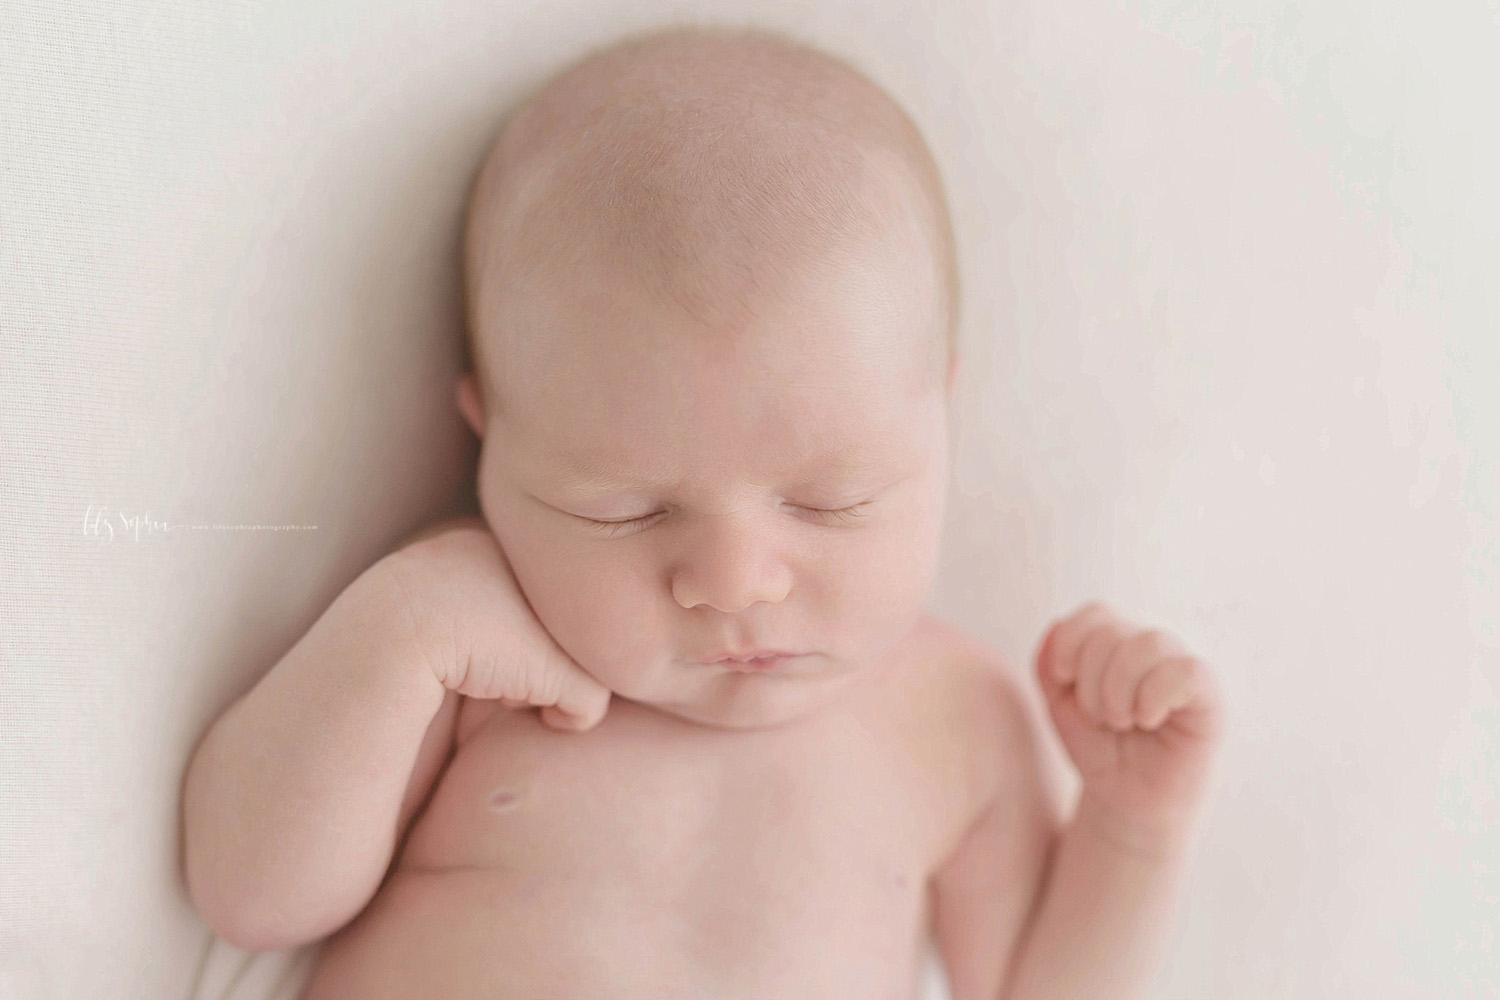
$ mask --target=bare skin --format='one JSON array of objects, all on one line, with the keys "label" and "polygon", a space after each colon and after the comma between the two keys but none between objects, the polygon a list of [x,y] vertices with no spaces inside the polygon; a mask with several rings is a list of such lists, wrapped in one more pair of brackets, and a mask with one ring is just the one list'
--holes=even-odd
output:
[{"label": "bare skin", "polygon": [[[456,751],[378,895],[358,918],[326,942],[305,999],[441,997],[840,998],[908,1000],[915,995],[921,948],[931,922],[930,881],[1000,777],[1005,742],[984,706],[994,704],[1000,679],[948,625],[926,617],[904,645],[896,670],[791,724],[757,729],[708,728],[617,697],[599,726],[583,734],[543,726],[536,714],[465,698],[457,718]],[[1018,869],[1033,871],[1047,816],[1037,814],[1032,837],[1017,837],[1008,844]],[[1016,882],[1010,891],[1019,903],[1032,888]]]}]

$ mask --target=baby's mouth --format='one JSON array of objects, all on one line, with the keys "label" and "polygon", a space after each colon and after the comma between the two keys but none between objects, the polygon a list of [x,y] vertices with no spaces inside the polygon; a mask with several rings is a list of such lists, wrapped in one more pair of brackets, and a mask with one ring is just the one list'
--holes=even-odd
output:
[{"label": "baby's mouth", "polygon": [[729,659],[717,664],[733,670],[754,671],[769,670],[799,658],[794,655],[775,655],[767,657],[761,657],[742,660]]},{"label": "baby's mouth", "polygon": [[809,654],[779,652],[767,655],[738,658],[726,656],[710,661],[697,660],[689,661],[692,665],[715,667],[738,672],[759,672],[774,671],[805,659]]}]

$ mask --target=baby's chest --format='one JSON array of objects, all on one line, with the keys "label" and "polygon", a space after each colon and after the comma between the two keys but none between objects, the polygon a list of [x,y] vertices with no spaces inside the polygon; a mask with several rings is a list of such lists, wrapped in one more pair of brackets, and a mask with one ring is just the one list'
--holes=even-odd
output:
[{"label": "baby's chest", "polygon": [[503,713],[469,738],[449,765],[408,839],[400,863],[431,867],[467,866],[596,886],[630,885],[664,894],[681,892],[693,898],[755,886],[762,895],[806,893],[813,885],[880,886],[894,891],[919,890],[949,835],[952,800],[940,775],[909,747],[854,720],[790,733],[715,731],[685,736],[682,727],[659,726],[649,713],[616,706],[596,730],[570,734],[549,729],[532,713]]}]

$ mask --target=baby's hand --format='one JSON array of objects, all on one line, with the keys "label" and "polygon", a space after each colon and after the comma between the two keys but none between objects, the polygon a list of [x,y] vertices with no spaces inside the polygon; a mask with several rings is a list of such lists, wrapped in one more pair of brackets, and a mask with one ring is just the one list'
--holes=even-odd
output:
[{"label": "baby's hand", "polygon": [[1084,783],[1079,813],[1087,812],[1091,821],[1104,820],[1117,838],[1158,851],[1179,843],[1191,827],[1223,729],[1222,698],[1209,668],[1166,631],[1133,627],[1099,602],[1091,602],[1050,628],[1037,655],[1036,670],[1053,722]]},{"label": "baby's hand", "polygon": [[605,714],[612,693],[560,648],[535,615],[521,591],[500,545],[481,518],[468,518],[424,534],[387,557],[394,578],[400,583],[424,648],[432,650],[431,667],[445,687],[472,698],[496,699],[510,708],[539,707],[542,720],[553,728],[582,731],[594,727]]}]

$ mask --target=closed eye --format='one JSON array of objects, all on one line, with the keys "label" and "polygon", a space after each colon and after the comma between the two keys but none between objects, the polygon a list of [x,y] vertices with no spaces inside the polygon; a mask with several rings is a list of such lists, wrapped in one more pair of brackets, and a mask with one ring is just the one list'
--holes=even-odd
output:
[{"label": "closed eye", "polygon": [[[830,509],[809,507],[801,505],[791,505],[814,515],[819,519],[834,523],[853,524],[867,516],[863,510],[875,501],[866,501],[842,508]],[[599,520],[578,515],[573,515],[588,523],[599,533],[612,537],[628,526],[646,523],[658,515],[654,513],[634,518],[612,521]]]}]

